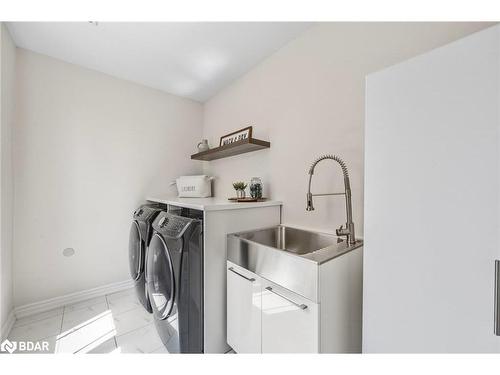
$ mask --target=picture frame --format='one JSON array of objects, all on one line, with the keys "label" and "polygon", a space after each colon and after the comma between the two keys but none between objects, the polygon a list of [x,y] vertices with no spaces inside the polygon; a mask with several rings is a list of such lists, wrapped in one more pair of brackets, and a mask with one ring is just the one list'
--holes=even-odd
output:
[{"label": "picture frame", "polygon": [[228,134],[221,136],[220,139],[219,147],[222,146],[228,145],[245,139],[248,139],[252,137],[252,126],[247,126],[249,127],[246,127]]}]

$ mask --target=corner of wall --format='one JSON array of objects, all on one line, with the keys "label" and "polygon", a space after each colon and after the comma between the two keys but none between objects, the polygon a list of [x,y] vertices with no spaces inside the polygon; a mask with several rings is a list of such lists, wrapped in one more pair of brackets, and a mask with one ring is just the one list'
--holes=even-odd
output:
[{"label": "corner of wall", "polygon": [[12,148],[12,136],[14,117],[15,68],[16,47],[9,32],[4,23],[0,23],[0,88],[1,92],[0,107],[0,179],[0,266],[1,273],[0,286],[0,322],[2,338],[7,335],[15,321],[13,301],[13,288],[12,265],[13,252],[12,247],[13,199],[14,189],[13,185]]}]

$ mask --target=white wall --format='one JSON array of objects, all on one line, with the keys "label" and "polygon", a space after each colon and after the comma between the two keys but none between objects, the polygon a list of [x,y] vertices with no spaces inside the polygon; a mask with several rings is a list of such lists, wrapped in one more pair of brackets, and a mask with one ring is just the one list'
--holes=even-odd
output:
[{"label": "white wall", "polygon": [[[217,145],[221,135],[248,125],[254,125],[254,137],[271,141],[271,149],[206,163],[205,172],[219,177],[214,188],[218,196],[234,196],[230,182],[236,180],[249,180],[253,176],[263,176],[265,195],[284,201],[283,220],[287,223],[331,230],[345,221],[344,199],[337,197],[320,197],[315,200],[316,211],[305,213],[305,202],[309,165],[318,155],[334,152],[346,160],[351,177],[354,221],[359,235],[363,234],[363,175],[364,79],[367,74],[449,42],[485,27],[490,24],[468,23],[331,23],[315,26],[287,45],[206,103],[204,111],[204,134],[212,146]],[[340,169],[330,161],[325,161],[316,168],[312,192],[342,191],[343,187]]]},{"label": "white wall", "polygon": [[[132,212],[148,195],[160,194],[170,190],[168,183],[179,174],[199,173],[200,165],[189,161],[202,132],[202,107],[199,103],[167,94],[18,48],[17,59],[17,83],[16,126],[14,134],[15,182],[14,261],[14,293],[16,306],[128,279],[128,233]],[[73,257],[63,257],[62,249],[72,247],[77,251]]]},{"label": "white wall", "polygon": [[4,327],[9,314],[13,308],[12,252],[12,235],[13,201],[12,134],[14,110],[15,66],[16,50],[10,35],[5,26],[1,23],[0,34],[0,61],[1,71],[0,75],[1,97],[0,108],[1,118],[0,137],[1,141],[0,148],[1,167],[0,182],[0,208],[1,212],[0,223],[0,242],[1,248],[0,257],[1,271],[0,283],[1,287],[0,306],[0,326]]},{"label": "white wall", "polygon": [[[284,201],[284,222],[330,230],[344,222],[344,206],[341,198],[317,198],[315,212],[305,213],[305,194],[307,186],[307,169],[311,161],[321,153],[337,153],[346,159],[352,176],[354,218],[359,234],[362,234],[364,78],[366,74],[448,42],[487,26],[475,23],[405,24],[347,24],[331,23],[316,26],[280,50],[202,106],[196,103],[31,52],[17,49],[16,122],[14,132],[14,161],[15,207],[13,249],[14,301],[17,306],[105,284],[128,279],[127,248],[131,211],[148,195],[171,191],[167,183],[177,175],[200,172],[201,163],[191,162],[189,158],[203,131],[214,147],[220,135],[249,124],[254,125],[255,137],[272,140],[272,149],[203,164],[205,171],[220,176],[214,187],[218,196],[234,195],[230,183],[237,179],[249,180],[253,176],[263,176],[267,195]],[[317,167],[313,191],[342,190],[340,171],[324,164]],[[64,258],[61,251],[67,247],[76,248],[74,257]]]}]

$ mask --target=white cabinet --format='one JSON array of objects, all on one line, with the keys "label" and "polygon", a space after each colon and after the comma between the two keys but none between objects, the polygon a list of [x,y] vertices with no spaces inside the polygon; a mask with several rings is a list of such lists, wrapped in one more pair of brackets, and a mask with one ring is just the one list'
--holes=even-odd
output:
[{"label": "white cabinet", "polygon": [[[222,353],[228,350],[226,329],[227,325],[226,312],[226,234],[260,227],[277,225],[280,221],[280,206],[261,207],[219,210],[204,211],[204,331],[205,353]],[[242,207],[247,207],[244,202]]]},{"label": "white cabinet", "polygon": [[227,266],[227,342],[238,353],[319,353],[319,305],[228,261]]},{"label": "white cabinet", "polygon": [[319,353],[319,305],[288,290],[266,280],[262,280],[262,287],[261,301],[262,311],[262,353]]},{"label": "white cabinet", "polygon": [[227,342],[237,353],[361,353],[362,275],[363,247],[359,247],[347,253],[321,264],[317,268],[318,292],[316,296],[312,295],[306,298],[296,290],[291,290],[254,273],[243,267],[250,262],[245,257],[237,258],[233,261],[227,261],[226,269],[227,275]]},{"label": "white cabinet", "polygon": [[250,272],[235,265],[229,265],[227,269],[227,314],[230,318],[227,322],[227,342],[238,353],[261,353],[261,287],[260,278]]}]

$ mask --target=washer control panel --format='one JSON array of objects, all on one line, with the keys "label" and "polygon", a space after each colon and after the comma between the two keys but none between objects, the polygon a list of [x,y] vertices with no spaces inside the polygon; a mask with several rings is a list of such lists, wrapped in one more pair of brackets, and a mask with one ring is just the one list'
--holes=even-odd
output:
[{"label": "washer control panel", "polygon": [[156,214],[158,210],[157,208],[150,207],[146,205],[143,205],[135,210],[133,214],[133,218],[134,220],[143,221],[152,220],[152,216]]}]

